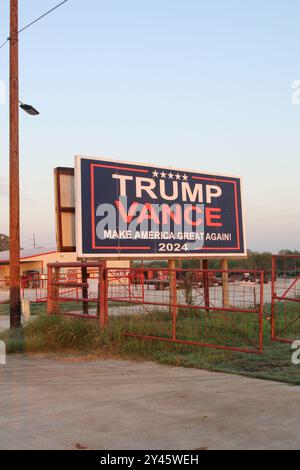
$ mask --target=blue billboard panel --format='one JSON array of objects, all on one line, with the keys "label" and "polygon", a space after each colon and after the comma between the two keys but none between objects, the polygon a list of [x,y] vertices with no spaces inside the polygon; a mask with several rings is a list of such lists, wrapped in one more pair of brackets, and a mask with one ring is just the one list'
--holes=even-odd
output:
[{"label": "blue billboard panel", "polygon": [[76,235],[77,252],[79,257],[167,258],[172,257],[209,257],[244,256],[246,252],[244,237],[240,178],[228,176],[207,174],[193,171],[86,157],[76,157]]}]

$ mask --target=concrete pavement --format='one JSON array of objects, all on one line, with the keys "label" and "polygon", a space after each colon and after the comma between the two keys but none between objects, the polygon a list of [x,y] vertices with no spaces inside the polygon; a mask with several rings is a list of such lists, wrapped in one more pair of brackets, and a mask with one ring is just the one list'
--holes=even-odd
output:
[{"label": "concrete pavement", "polygon": [[10,324],[9,316],[5,315],[1,315],[0,318],[0,332],[8,329]]},{"label": "concrete pavement", "polygon": [[66,362],[56,359],[30,358],[23,356],[9,356],[7,366],[0,366],[0,449],[73,449],[79,447],[91,449],[244,449],[295,449],[300,447],[300,388],[278,383],[192,369],[176,368],[150,363],[109,360],[102,360],[95,362]]}]

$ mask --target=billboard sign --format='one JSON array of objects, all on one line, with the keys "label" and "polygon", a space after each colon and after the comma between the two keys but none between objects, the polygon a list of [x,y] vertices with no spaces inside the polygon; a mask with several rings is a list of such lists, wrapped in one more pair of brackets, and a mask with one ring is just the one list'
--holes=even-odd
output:
[{"label": "billboard sign", "polygon": [[247,255],[244,236],[240,178],[165,167],[86,157],[76,157],[75,167],[76,189],[76,244],[79,257],[133,258],[208,257],[236,257]]}]

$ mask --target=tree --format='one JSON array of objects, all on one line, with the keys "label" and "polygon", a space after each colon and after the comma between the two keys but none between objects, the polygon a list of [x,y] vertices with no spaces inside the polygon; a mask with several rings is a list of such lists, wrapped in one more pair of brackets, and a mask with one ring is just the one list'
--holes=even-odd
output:
[{"label": "tree", "polygon": [[9,238],[8,236],[4,234],[0,234],[0,251],[5,251],[9,250]]}]

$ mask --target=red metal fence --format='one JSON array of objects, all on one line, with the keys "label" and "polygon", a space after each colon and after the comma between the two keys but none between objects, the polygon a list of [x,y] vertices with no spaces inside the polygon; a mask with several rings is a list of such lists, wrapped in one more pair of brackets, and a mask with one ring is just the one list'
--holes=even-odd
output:
[{"label": "red metal fence", "polygon": [[37,274],[34,276],[22,276],[21,281],[21,296],[22,298],[26,297],[30,299],[30,302],[36,303],[40,303],[47,302],[47,275],[41,274]]},{"label": "red metal fence", "polygon": [[[121,274],[119,270],[108,268],[108,302],[109,316],[122,315],[126,318],[126,330],[124,334],[128,337],[134,337],[146,340],[157,340],[183,344],[201,346],[252,353],[262,353],[263,331],[263,298],[264,278],[263,271],[242,271],[162,269],[157,270],[140,268],[123,270]],[[253,279],[249,282],[249,273]]]},{"label": "red metal fence", "polygon": [[[79,318],[94,319],[99,320],[101,326],[105,326],[107,322],[106,288],[105,267],[103,263],[99,262],[90,262],[88,263],[58,263],[48,264],[47,288],[48,292],[47,301],[47,310],[49,314],[62,314]],[[71,278],[62,271],[71,268],[75,270]]]},{"label": "red metal fence", "polygon": [[[47,301],[47,312],[98,320],[101,326],[105,326],[109,318],[122,315],[122,326],[125,337],[133,337],[145,340],[158,340],[166,342],[200,346],[251,353],[261,353],[263,345],[263,310],[265,277],[263,271],[218,270],[131,268],[133,269],[106,268],[104,263],[56,263],[48,265],[48,275],[41,278],[34,284],[24,280],[22,288],[26,296],[33,295],[36,301]],[[294,283],[291,288],[287,287],[286,297],[294,288]],[[270,293],[270,284],[266,288]]]},{"label": "red metal fence", "polygon": [[[21,298],[26,298],[32,303],[46,303],[48,294],[48,278],[46,274],[38,273],[33,276],[21,276],[20,283],[21,294]],[[9,303],[9,278],[0,279],[0,289],[1,297],[0,301]],[[65,289],[64,295],[69,294],[78,298],[80,297],[80,289],[78,286],[77,288]],[[67,280],[71,281],[75,279],[67,273],[61,273],[60,277],[62,281]],[[76,275],[76,279],[80,279],[80,274],[79,271]]]},{"label": "red metal fence", "polygon": [[276,341],[291,343],[296,339],[300,337],[300,255],[274,255],[272,258],[272,298],[271,302],[272,318],[272,334],[272,339]]},{"label": "red metal fence", "polygon": [[[47,302],[47,275],[38,273],[33,276],[28,276],[22,275],[20,279],[21,298],[25,298],[29,299],[31,303],[38,303]],[[0,303],[9,303],[9,290],[10,280],[8,276],[4,278],[0,279]]]}]

